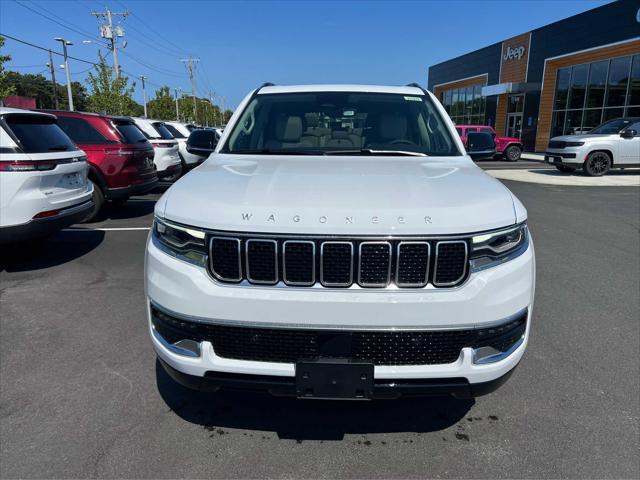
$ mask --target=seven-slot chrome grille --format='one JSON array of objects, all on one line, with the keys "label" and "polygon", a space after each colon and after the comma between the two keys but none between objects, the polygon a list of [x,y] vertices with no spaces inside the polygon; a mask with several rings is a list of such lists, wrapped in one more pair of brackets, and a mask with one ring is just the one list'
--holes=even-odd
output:
[{"label": "seven-slot chrome grille", "polygon": [[285,236],[262,237],[244,233],[244,235],[209,236],[209,270],[217,280],[224,283],[236,283],[245,282],[258,285],[279,285],[303,287],[319,286],[331,288],[350,287],[356,285],[365,288],[382,288],[394,285],[400,288],[421,288],[430,284],[436,287],[452,287],[464,282],[468,271],[468,245],[466,239],[392,239],[316,238]]}]

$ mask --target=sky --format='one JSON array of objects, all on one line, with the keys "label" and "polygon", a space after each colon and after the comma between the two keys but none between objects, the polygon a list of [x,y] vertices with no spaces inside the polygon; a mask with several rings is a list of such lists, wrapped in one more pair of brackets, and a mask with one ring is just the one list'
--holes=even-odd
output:
[{"label": "sky", "polygon": [[[128,18],[118,20],[125,30],[126,48],[119,50],[119,62],[123,71],[132,76],[146,75],[149,97],[161,84],[191,92],[185,65],[179,61],[191,55],[200,59],[196,64],[196,92],[200,97],[212,94],[215,104],[223,100],[226,108],[234,108],[249,91],[267,81],[278,84],[319,83],[354,83],[400,85],[417,82],[426,87],[429,66],[607,3],[603,0],[471,1],[273,1],[63,0],[0,0],[0,32],[40,46],[60,51],[60,44],[53,37],[63,37],[75,43],[69,49],[69,55],[96,62],[98,48],[108,52],[100,43],[98,21],[90,11],[104,11],[107,7],[115,12],[130,11]],[[48,53],[7,39],[3,52],[13,57],[7,69],[47,75]],[[84,81],[90,65],[70,60],[72,80]],[[142,101],[141,81],[137,81],[135,99]],[[57,80],[64,79],[64,71],[58,67]]]}]

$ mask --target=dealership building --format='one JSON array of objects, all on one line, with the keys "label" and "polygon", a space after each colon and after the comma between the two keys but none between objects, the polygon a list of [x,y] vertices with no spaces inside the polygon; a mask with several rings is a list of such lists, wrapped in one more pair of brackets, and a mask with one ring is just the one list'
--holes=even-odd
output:
[{"label": "dealership building", "polygon": [[428,87],[441,101],[456,124],[493,125],[498,134],[521,138],[526,151],[544,151],[550,138],[557,135],[584,132],[606,120],[624,116],[640,116],[640,2],[636,0],[620,0],[531,31],[429,67]]}]

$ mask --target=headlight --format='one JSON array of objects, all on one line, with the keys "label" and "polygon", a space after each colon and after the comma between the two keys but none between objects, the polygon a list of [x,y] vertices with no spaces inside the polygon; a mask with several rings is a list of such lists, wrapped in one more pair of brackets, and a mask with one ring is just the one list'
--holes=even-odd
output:
[{"label": "headlight", "polygon": [[574,147],[583,146],[585,142],[575,141],[567,141],[569,142],[565,142],[566,147]]},{"label": "headlight", "polygon": [[171,223],[156,217],[154,221],[152,233],[155,244],[166,253],[187,262],[200,266],[206,266],[207,262],[207,252],[204,231]]},{"label": "headlight", "polygon": [[520,255],[525,252],[528,246],[529,238],[526,223],[522,223],[513,227],[472,237],[471,242],[471,247],[470,262],[472,271],[479,271],[508,261]]}]

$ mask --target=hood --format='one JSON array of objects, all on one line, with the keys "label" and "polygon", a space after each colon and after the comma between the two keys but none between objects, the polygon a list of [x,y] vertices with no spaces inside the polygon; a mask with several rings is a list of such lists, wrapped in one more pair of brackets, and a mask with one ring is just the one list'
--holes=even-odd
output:
[{"label": "hood", "polygon": [[586,141],[592,139],[597,139],[609,137],[613,135],[618,135],[616,134],[582,134],[578,135],[567,135],[554,137],[549,140],[556,141],[566,141],[564,142],[573,141]]},{"label": "hood", "polygon": [[467,157],[363,157],[343,156],[239,156],[218,153],[173,185],[167,192],[156,212],[170,220],[189,225],[221,230],[279,233],[338,234],[423,234],[453,234],[474,232],[515,224],[514,205],[510,191],[497,180],[486,174]]}]

